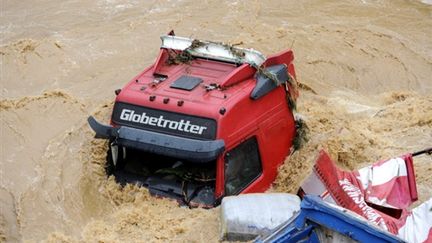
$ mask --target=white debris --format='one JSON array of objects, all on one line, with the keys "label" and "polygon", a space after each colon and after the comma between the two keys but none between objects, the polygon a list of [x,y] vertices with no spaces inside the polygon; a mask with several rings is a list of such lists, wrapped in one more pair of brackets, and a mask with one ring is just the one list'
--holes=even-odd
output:
[{"label": "white debris", "polygon": [[294,214],[300,210],[300,200],[298,196],[286,193],[255,193],[253,194],[244,194],[236,196],[229,196],[224,198],[221,205],[221,229],[220,227],[221,240],[237,240],[242,241],[254,239],[256,236],[266,234],[276,227],[290,219]]}]

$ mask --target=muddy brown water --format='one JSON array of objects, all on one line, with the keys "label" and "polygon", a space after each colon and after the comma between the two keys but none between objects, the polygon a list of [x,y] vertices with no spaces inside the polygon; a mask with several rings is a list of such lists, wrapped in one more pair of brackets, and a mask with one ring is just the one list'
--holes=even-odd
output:
[{"label": "muddy brown water", "polygon": [[[122,189],[104,175],[103,166],[106,149],[103,141],[96,141],[86,123],[86,117],[91,114],[108,121],[115,91],[155,60],[160,44],[159,36],[173,29],[181,36],[236,43],[270,54],[289,48],[294,49],[298,80],[304,84],[297,108],[310,128],[310,140],[305,147],[286,160],[271,191],[294,192],[310,169],[319,149],[327,149],[340,166],[347,169],[355,169],[377,160],[432,146],[432,8],[430,1],[379,0],[313,1],[129,1],[115,0],[21,1],[1,0],[0,7],[1,104],[0,181],[0,241],[13,242],[28,241],[65,242],[163,242],[167,241],[218,242],[219,209],[208,210],[179,208],[173,201],[151,198],[145,189],[129,186]],[[422,201],[432,196],[432,158],[427,156],[415,157],[419,195]]]}]

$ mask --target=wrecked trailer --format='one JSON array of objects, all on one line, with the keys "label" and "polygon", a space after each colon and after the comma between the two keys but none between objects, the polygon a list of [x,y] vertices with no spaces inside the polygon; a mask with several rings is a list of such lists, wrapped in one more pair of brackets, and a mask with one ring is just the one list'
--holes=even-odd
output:
[{"label": "wrecked trailer", "polygon": [[421,151],[407,154],[387,160],[383,160],[355,171],[345,171],[338,168],[328,154],[323,149],[319,154],[311,173],[304,181],[298,193],[302,197],[306,195],[315,195],[332,204],[338,205],[359,215],[375,226],[391,233],[409,242],[432,242],[432,197],[410,211],[412,204],[418,200],[418,195],[413,157],[424,154],[432,154],[432,147]]},{"label": "wrecked trailer", "polygon": [[184,204],[191,206],[212,207],[218,205],[224,196],[266,191],[275,179],[278,167],[292,151],[293,141],[296,135],[295,120],[292,112],[298,95],[293,62],[294,57],[290,49],[267,58],[257,51],[215,42],[195,40],[176,36],[172,33],[161,37],[162,43],[159,55],[154,63],[135,77],[124,87],[116,92],[116,98],[109,126],[102,124],[92,117],[88,119],[89,124],[96,133],[96,138],[106,139],[110,142],[107,158],[107,172],[115,177],[120,184],[132,183],[147,187],[152,195],[174,198]]},{"label": "wrecked trailer", "polygon": [[[355,171],[345,171],[338,168],[325,151],[321,151],[310,174],[303,182],[298,194],[302,199],[300,210],[295,209],[301,204],[291,200],[291,205],[287,211],[287,205],[276,205],[273,210],[269,208],[264,204],[254,205],[240,196],[234,197],[229,197],[229,207],[223,207],[226,199],[222,200],[221,216],[221,234],[223,240],[232,237],[244,240],[249,240],[258,235],[256,242],[346,242],[430,242],[432,238],[432,197],[415,208],[409,208],[417,199],[417,193],[413,157],[423,154],[432,153],[432,147],[418,152],[407,154],[387,160],[380,161]],[[277,227],[273,227],[272,232],[265,234],[260,233],[269,230],[271,223],[283,217],[291,217]],[[268,211],[270,215],[278,215],[274,218],[259,217],[267,222],[254,221],[256,214]],[[260,201],[277,201],[272,194],[260,194]],[[286,204],[287,200],[278,203]]]},{"label": "wrecked trailer", "polygon": [[258,243],[313,242],[311,243],[338,242],[352,242],[397,243],[405,241],[370,223],[355,213],[333,204],[326,202],[317,196],[308,195],[303,198],[301,205],[301,211],[288,221],[278,227],[272,232],[265,236],[259,237],[253,242]]}]

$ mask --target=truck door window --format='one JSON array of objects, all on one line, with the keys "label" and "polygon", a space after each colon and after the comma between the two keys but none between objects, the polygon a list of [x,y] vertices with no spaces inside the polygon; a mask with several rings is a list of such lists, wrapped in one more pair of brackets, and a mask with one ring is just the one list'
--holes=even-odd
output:
[{"label": "truck door window", "polygon": [[261,174],[262,170],[261,164],[256,137],[252,137],[239,145],[227,153],[225,157],[225,195],[235,195],[242,191],[246,187]]}]

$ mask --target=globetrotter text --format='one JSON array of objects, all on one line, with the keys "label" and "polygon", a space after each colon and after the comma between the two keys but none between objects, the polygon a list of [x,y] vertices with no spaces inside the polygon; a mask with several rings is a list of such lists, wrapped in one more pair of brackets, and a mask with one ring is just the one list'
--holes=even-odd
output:
[{"label": "globetrotter text", "polygon": [[135,123],[139,123],[152,126],[157,127],[167,128],[173,130],[181,131],[189,133],[198,134],[202,134],[208,127],[191,124],[191,122],[187,120],[186,121],[182,119],[180,121],[176,121],[165,119],[162,115],[158,117],[147,116],[145,112],[141,114],[135,114],[135,111],[127,109],[123,109],[120,116],[121,120],[133,122]]}]

